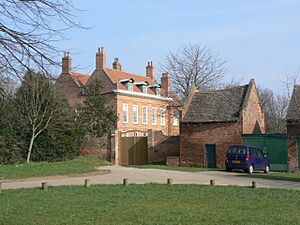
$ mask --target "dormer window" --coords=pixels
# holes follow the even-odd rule
[[[132,92],[133,90],[133,83],[129,82],[125,85],[127,86],[127,90]]]
[[[125,78],[127,79],[123,79],[119,81],[121,83],[125,86],[128,91],[132,92],[133,90],[133,84],[134,80],[131,78]]]
[[[148,85],[149,85],[147,81],[143,81],[145,82],[135,82],[134,84],[140,89],[142,93],[147,94],[148,92]]]
[[[156,86],[155,91],[156,96],[160,96],[161,92],[161,90],[158,86],[157,88]]]
[[[147,87],[148,86],[144,85],[142,87],[142,93],[147,94]]]

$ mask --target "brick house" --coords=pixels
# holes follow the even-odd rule
[[[300,141],[299,139],[300,135],[300,85],[295,85],[293,91],[291,99],[289,105],[286,118],[287,125],[288,143],[288,162],[289,170],[292,171],[298,170],[299,167],[300,169],[300,149],[299,145]]]
[[[118,163],[119,153],[119,143],[121,137],[136,136],[143,136],[148,138],[148,161],[165,161],[167,155],[179,155],[179,137],[176,141],[170,137],[179,136],[179,102],[175,94],[170,90],[168,73],[164,73],[161,78],[160,83],[155,80],[155,69],[152,62],[148,62],[146,69],[146,76],[130,73],[123,71],[119,59],[115,58],[111,68],[107,67],[107,59],[103,48],[99,48],[96,54],[96,65],[95,69],[91,75],[87,75],[72,71],[72,60],[69,53],[65,54],[62,60],[62,73],[58,79],[57,85],[67,96],[71,105],[82,104],[84,98],[83,91],[84,86],[96,80],[100,80],[102,84],[102,94],[105,96],[106,104],[116,111],[118,118],[117,124],[107,140],[105,140],[105,148],[109,149],[106,151],[109,159]],[[169,139],[173,141],[168,142]]]
[[[242,134],[265,133],[265,126],[264,115],[259,98],[254,80],[252,79],[249,84],[230,88],[222,90],[210,91],[200,91],[193,89],[188,97],[183,110],[183,118],[180,124],[180,165],[191,166],[209,167],[224,166],[225,157],[227,149],[230,144],[243,144]]]

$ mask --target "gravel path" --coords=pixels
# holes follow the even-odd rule
[[[40,187],[42,182],[47,182],[49,186],[76,185],[84,185],[84,179],[90,179],[91,184],[122,184],[124,178],[128,178],[129,183],[143,184],[144,183],[166,183],[167,178],[172,178],[174,184],[209,184],[211,179],[215,180],[216,185],[228,185],[251,186],[252,181],[256,181],[258,187],[275,188],[297,189],[300,190],[300,182],[280,181],[255,178],[244,177],[239,173],[232,173],[215,171],[203,172],[187,172],[152,169],[143,169],[114,166],[100,167],[100,169],[110,170],[112,173],[96,173],[80,175],[73,177],[64,176],[56,177],[47,177],[18,180],[2,181],[2,189],[12,189],[25,188]]]

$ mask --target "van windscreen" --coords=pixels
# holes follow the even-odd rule
[[[243,146],[231,146],[228,151],[229,154],[246,154],[247,152],[247,148]]]

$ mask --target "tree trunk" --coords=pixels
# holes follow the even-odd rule
[[[29,147],[28,151],[27,158],[26,162],[29,163],[31,155],[32,147],[33,147],[33,143],[35,139],[35,135],[34,132],[33,132]]]

